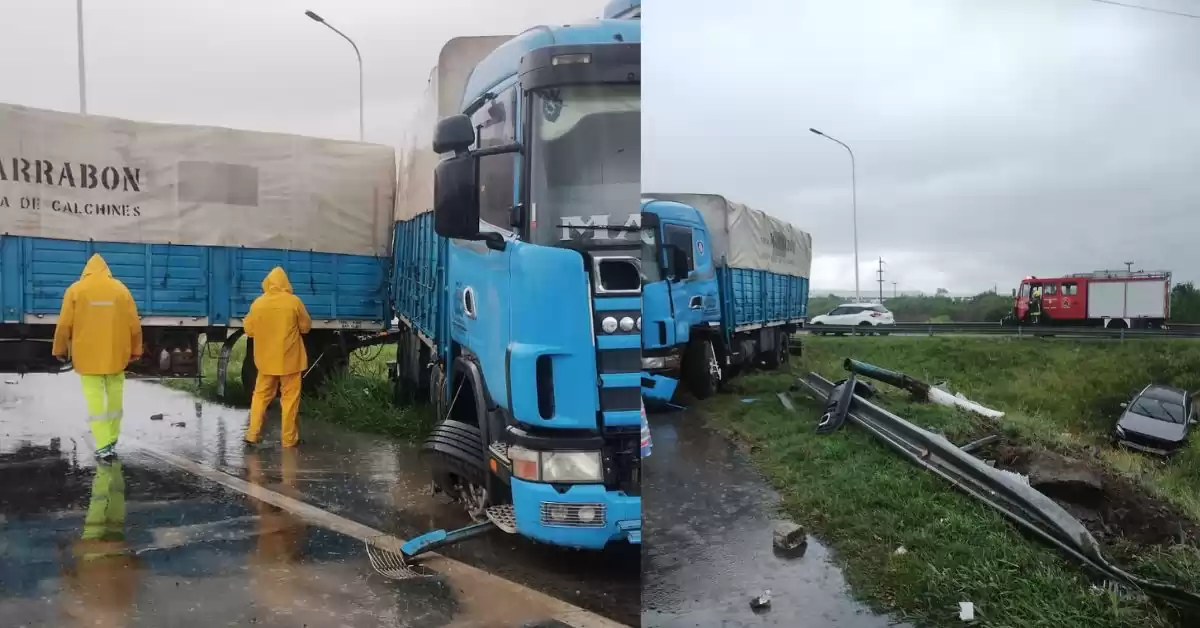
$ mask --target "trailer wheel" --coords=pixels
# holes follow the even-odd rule
[[[789,356],[787,346],[788,339],[786,333],[776,332],[772,351],[765,357],[764,362],[765,367],[769,370],[775,370],[787,363]]]
[[[707,339],[699,339],[689,343],[685,351],[683,369],[683,373],[686,385],[693,396],[700,400],[709,398],[718,391],[722,378],[722,369],[712,342]]]

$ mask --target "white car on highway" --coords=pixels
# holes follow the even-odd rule
[[[880,304],[866,303],[847,303],[838,306],[828,313],[813,317],[806,326],[814,334],[828,333],[820,329],[825,326],[847,326],[870,327],[895,326],[894,316],[887,308]],[[876,333],[885,334],[889,332],[884,331]]]

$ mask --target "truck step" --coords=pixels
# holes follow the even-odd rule
[[[489,447],[490,452],[502,463],[511,468],[511,461],[508,455],[508,451],[510,446],[508,443],[500,442],[493,442]]]
[[[511,504],[491,506],[486,509],[486,516],[496,527],[505,532],[511,534],[517,533],[517,527],[514,508]]]

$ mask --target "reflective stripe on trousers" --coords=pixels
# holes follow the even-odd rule
[[[115,443],[119,437],[121,419],[123,418],[123,390],[125,379],[124,373],[110,375],[81,375],[82,388],[88,410],[88,420],[95,442],[95,448],[100,449]]]

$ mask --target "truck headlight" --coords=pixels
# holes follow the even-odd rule
[[[603,482],[603,469],[600,452],[540,452],[513,445],[507,452],[513,464],[513,475],[521,480],[547,482]]]
[[[610,316],[604,318],[601,322],[601,326],[603,331],[610,334],[615,333],[618,327],[618,322],[616,318]]]
[[[630,317],[623,317],[619,322],[620,329],[624,332],[630,332],[634,329],[635,323],[634,319]]]
[[[598,482],[603,480],[603,470],[599,452],[542,452],[542,479],[546,482]]]
[[[642,317],[639,316],[636,320],[636,327],[640,332],[642,329]]]
[[[666,368],[666,357],[642,357],[642,369],[661,369]]]

